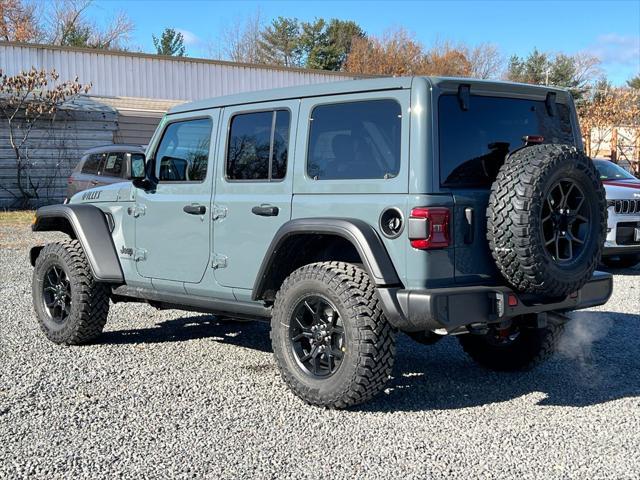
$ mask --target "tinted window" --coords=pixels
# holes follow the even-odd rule
[[[282,179],[285,177],[286,173],[288,154],[289,132],[290,115],[288,111],[276,111],[276,119],[273,143],[272,166],[272,179]]]
[[[235,115],[232,119],[230,128],[226,170],[228,180],[258,180],[281,179],[285,177],[287,164],[289,136],[290,113],[285,110],[278,110]]]
[[[122,177],[124,170],[124,164],[125,166],[124,157],[125,153],[107,153],[105,161],[102,168],[102,175],[116,177]]]
[[[82,168],[82,173],[87,174],[97,174],[100,166],[101,161],[103,157],[103,154],[92,154],[86,159]]]
[[[401,107],[395,100],[376,100],[316,106],[312,111],[307,159],[307,174],[314,179],[377,179],[394,177],[398,174],[400,165],[401,125]]]
[[[544,143],[555,143],[574,144],[569,108],[562,104],[556,104],[556,115],[552,116],[548,113],[544,102],[521,99],[478,96],[471,96],[468,111],[461,110],[457,95],[442,95],[439,100],[439,127],[440,181],[443,186],[490,187],[508,152],[523,146],[523,137],[529,135],[539,135],[544,137]]]
[[[601,180],[615,180],[636,179],[636,177],[629,172],[624,169],[611,161],[605,160],[593,160]]]
[[[164,132],[162,139],[156,153],[156,160],[159,164],[159,173],[158,177],[160,181],[203,181],[206,176],[212,123],[210,119],[193,120],[176,122],[168,125]]]

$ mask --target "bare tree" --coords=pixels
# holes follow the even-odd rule
[[[243,63],[260,63],[259,43],[265,23],[263,15],[260,9],[256,9],[252,14],[244,18],[237,18],[228,25],[223,28],[219,38],[217,44],[212,42],[209,46],[209,55],[213,58],[223,59]]]
[[[497,46],[489,43],[482,43],[478,45],[467,49],[467,57],[471,65],[471,77],[483,79],[496,78],[501,78],[505,64],[505,59]]]
[[[10,193],[25,206],[31,201],[40,198],[40,190],[48,185],[45,180],[34,178],[31,173],[34,165],[30,157],[29,142],[30,135],[34,127],[46,121],[52,123],[58,111],[63,104],[74,99],[82,92],[87,93],[91,85],[81,85],[77,80],[60,82],[58,73],[54,71],[49,72],[33,68],[26,72],[21,72],[14,76],[9,76],[0,72],[0,119],[5,121],[9,138],[9,144],[15,158],[16,180],[16,185],[20,195],[16,195],[11,189],[4,186],[1,187]]]
[[[0,39],[5,41],[26,42],[38,41],[42,34],[36,13],[36,4],[24,2],[21,0],[0,0]]]
[[[133,24],[125,13],[117,13],[113,18],[109,20],[104,28],[98,26],[87,18],[87,9],[94,4],[93,0],[55,0],[51,8],[47,13],[47,19],[45,23],[49,43],[56,45],[84,47],[103,49],[121,50],[126,49],[126,45],[134,28]]]
[[[600,67],[601,61],[596,57],[587,53],[582,52],[572,55],[574,69],[574,78],[579,88],[584,88],[591,83],[597,78],[603,75],[602,69]]]

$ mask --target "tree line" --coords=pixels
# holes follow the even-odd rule
[[[337,71],[358,75],[433,75],[470,77],[486,79],[502,79],[526,83],[561,86],[570,89],[576,100],[583,101],[594,87],[603,86],[598,58],[585,53],[571,54],[541,52],[535,47],[528,56],[506,58],[498,46],[488,43],[472,45],[440,39],[427,47],[403,28],[391,29],[381,35],[368,34],[357,22],[350,20],[316,18],[310,22],[282,16],[266,21],[260,11],[255,12],[224,27],[217,41],[209,44],[210,57],[238,62]],[[0,0],[0,39],[8,41],[49,43],[55,45],[115,50],[141,50],[130,45],[134,24],[124,12],[117,13],[101,25],[91,19],[89,12],[94,0],[52,0],[45,9],[33,0]],[[187,56],[184,35],[175,28],[168,27],[152,37],[155,53],[162,55]],[[628,87],[640,89],[640,75],[628,80]]]

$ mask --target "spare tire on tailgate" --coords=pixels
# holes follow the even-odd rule
[[[569,145],[544,144],[526,147],[512,153],[501,168],[492,187],[487,212],[487,235],[492,253],[499,270],[511,286],[520,292],[539,294],[550,297],[562,297],[578,290],[588,281],[599,262],[606,233],[606,203],[604,190],[592,162],[584,153]]]

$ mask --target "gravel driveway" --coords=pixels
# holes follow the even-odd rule
[[[542,367],[525,374],[490,373],[467,360],[453,337],[427,348],[401,337],[394,376],[386,392],[369,404],[347,411],[330,411],[307,406],[285,388],[273,362],[266,324],[217,321],[214,317],[179,311],[158,311],[145,305],[125,304],[112,307],[105,333],[94,346],[62,347],[49,343],[39,331],[31,308],[30,267],[26,259],[28,245],[42,240],[22,225],[0,225],[0,299],[0,478],[35,476],[42,478],[112,477],[333,478],[453,478],[640,478],[640,269],[616,272],[614,296],[606,306],[576,314],[564,339],[561,353]]]

